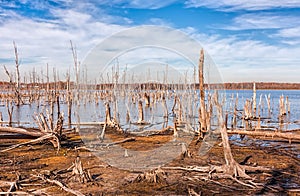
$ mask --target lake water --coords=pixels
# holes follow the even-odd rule
[[[279,99],[281,95],[288,96],[290,104],[290,113],[285,116],[283,130],[300,129],[300,90],[257,90],[257,105],[259,104],[261,95],[261,118],[266,120],[262,121],[262,126],[268,126],[276,128],[280,128],[278,123],[279,107]],[[99,104],[82,100],[78,107],[73,104],[72,122],[80,121],[81,122],[103,122],[105,118],[105,107],[103,101],[99,101]],[[13,115],[14,126],[22,126],[31,127],[36,126],[33,120],[34,115],[40,112],[45,112],[49,107],[45,101],[41,100],[39,107],[36,103],[30,105],[14,106]],[[111,103],[112,116],[114,116],[115,107],[117,107],[118,113],[116,115],[121,125],[124,129],[137,130],[142,129],[138,126],[135,126],[130,123],[126,122],[126,112],[130,110],[130,121],[135,123],[138,119],[138,104],[133,104],[129,101],[130,97],[126,97],[117,101],[117,106]],[[226,99],[224,107],[224,110],[232,112],[236,97],[238,94],[238,110],[243,110],[246,99],[252,99],[253,94],[253,90],[227,90],[220,92],[221,96],[225,95]],[[164,124],[165,118],[163,117],[165,112],[160,101],[150,107],[144,107],[144,111],[145,121],[149,122],[152,124],[142,128],[154,129],[161,129]],[[190,115],[190,122],[193,126],[197,126],[198,116],[197,118],[199,105],[197,100],[191,98],[185,95],[181,97],[181,99],[184,115]],[[171,99],[166,99],[166,103],[169,115],[168,122],[169,126],[173,124],[173,119],[171,111],[174,101],[171,97]],[[4,122],[8,120],[8,114],[5,105],[5,100],[2,100],[0,111],[2,113]],[[270,94],[271,100],[271,112],[269,115],[266,98],[264,98]],[[67,106],[62,99],[60,105],[65,117],[67,113]],[[79,117],[75,115],[76,111],[79,111]],[[229,124],[231,118],[229,113]],[[56,106],[55,108],[54,115],[56,111]]]

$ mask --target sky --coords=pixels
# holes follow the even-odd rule
[[[22,78],[30,77],[34,71],[38,72],[41,78],[45,79],[45,70],[47,63],[50,70],[57,72],[62,81],[68,71],[73,72],[73,59],[70,44],[71,39],[77,52],[78,60],[82,62],[96,46],[104,40],[125,30],[143,25],[155,25],[178,30],[200,43],[204,49],[214,62],[221,75],[223,82],[300,82],[300,0],[253,0],[249,1],[243,0],[148,0],[84,0],[80,1],[76,0],[0,0],[0,80],[7,80],[5,73],[1,69],[4,64],[12,73],[14,69],[14,57],[13,40],[17,44]]]

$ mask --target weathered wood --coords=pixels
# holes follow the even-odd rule
[[[277,138],[275,137],[286,139],[290,141],[300,141],[300,134],[290,133],[286,133],[274,131],[275,132],[267,131],[260,131],[258,130],[254,131],[236,130],[227,130],[227,133],[230,134],[237,134],[253,136],[259,136],[266,137]]]
[[[39,175],[35,177],[37,177],[40,178],[45,181],[49,183],[54,184],[58,186],[64,190],[65,191],[74,195],[79,196],[83,196],[85,195],[80,192],[69,188],[61,182],[57,180],[53,180],[49,179],[44,176],[40,175]]]
[[[252,104],[253,112],[253,116],[256,117],[257,104],[256,103],[256,85],[254,81],[253,86],[253,93]]]
[[[138,104],[138,108],[139,118],[137,123],[140,124],[138,123],[143,123],[144,122],[144,118],[143,105],[142,101],[139,101]]]
[[[106,115],[105,119],[105,123],[109,125],[113,124],[112,123],[111,118],[111,112],[109,103],[107,103],[109,102],[105,103],[105,117]]]
[[[1,152],[5,152],[19,147],[27,144],[35,143],[45,140],[50,140],[54,146],[58,148],[58,152],[60,148],[60,145],[59,140],[55,135],[51,134],[47,134],[47,135],[42,136],[36,139],[35,139],[25,142],[14,145],[1,151]]]
[[[233,175],[236,179],[236,177],[240,177],[249,179],[251,177],[245,173],[245,169],[239,164],[237,163],[233,157],[228,137],[227,129],[225,125],[225,123],[223,119],[223,114],[222,107],[218,102],[216,96],[215,98],[215,104],[217,107],[217,113],[220,124],[220,130],[222,141],[223,150],[225,161],[225,165],[223,165],[224,173],[225,174],[227,174],[231,176]]]
[[[73,178],[74,177],[76,181],[78,181],[82,183],[88,182],[92,179],[88,171],[83,169],[83,166],[79,156],[77,156],[75,160],[72,164],[72,165],[68,170],[72,169],[72,173],[70,178],[69,179]]]
[[[16,75],[16,82],[15,93],[17,100],[16,105],[19,106],[21,104],[23,104],[23,102],[21,98],[22,98],[20,92],[20,75],[19,68],[20,64],[19,63],[18,52],[17,47],[14,41],[13,42],[14,47],[15,59]]]
[[[25,129],[21,128],[13,127],[0,127],[0,132],[19,133],[17,134],[31,135],[29,136],[39,137],[43,135],[44,134],[38,131],[29,131]]]
[[[206,121],[206,117],[205,100],[204,82],[204,51],[203,48],[200,52],[199,64],[198,73],[199,81],[200,99],[200,107],[199,112],[200,110],[199,117],[200,115],[199,119],[200,127],[199,131],[200,133],[207,132]]]

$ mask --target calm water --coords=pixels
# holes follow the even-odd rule
[[[290,113],[285,118],[284,129],[296,129],[300,128],[300,90],[257,90],[257,106],[260,101],[260,96],[262,96],[261,101],[262,108],[261,111],[261,118],[269,118],[262,122],[262,126],[269,126],[278,128],[279,98],[281,95],[288,96],[290,104]],[[72,122],[80,121],[81,122],[95,122],[104,121],[105,113],[104,103],[100,101],[98,105],[93,102],[84,104],[82,100],[80,106],[73,106],[72,118]],[[14,106],[13,116],[13,120],[17,125],[28,126],[35,126],[33,119],[34,114],[41,112],[45,112],[49,107],[46,102],[42,100],[39,107],[36,103],[29,105],[23,105],[19,107]],[[125,129],[138,130],[142,127],[135,126],[126,122],[126,113],[129,108],[130,114],[131,122],[136,122],[138,119],[138,113],[137,104],[133,104],[129,101],[129,97],[118,101],[117,107],[118,109],[117,117],[121,125]],[[159,102],[151,107],[144,107],[145,121],[151,122],[149,129],[161,129],[164,122],[164,111],[161,102]],[[246,99],[252,99],[252,90],[225,90],[226,99],[224,109],[231,112],[237,95],[238,95],[238,110],[243,110]],[[181,97],[184,114],[191,116],[190,121],[191,125],[196,125],[197,123],[198,108],[199,106],[198,102],[187,97]],[[8,117],[7,110],[4,103],[0,103],[0,112],[2,112],[4,121],[7,121]],[[265,95],[271,94],[271,117],[269,114]],[[166,102],[169,115],[171,110],[173,104],[173,100],[172,99]],[[60,105],[63,112],[67,115],[67,105],[62,101]],[[114,116],[115,105],[111,103],[112,116]],[[172,115],[170,115],[168,124],[173,124],[173,120]],[[79,118],[74,113],[78,110],[79,112]],[[221,96],[225,95],[220,92]],[[229,124],[230,122],[230,114],[229,116]],[[56,106],[55,108],[54,115],[56,111]]]
[[[262,106],[260,116],[261,114],[261,118],[271,118],[266,120],[269,123],[263,123],[262,125],[274,126],[274,127],[278,128],[279,104],[279,99],[282,94],[286,100],[287,95],[290,103],[290,114],[287,114],[284,119],[286,123],[284,125],[284,129],[300,129],[300,90],[257,90],[256,97],[257,108],[260,101],[261,96],[261,104]],[[253,90],[226,90],[227,105],[226,109],[230,110],[231,106],[234,105],[236,97],[238,93],[239,100],[238,109],[243,111],[245,101],[248,99],[252,99],[253,94]],[[270,95],[271,114],[269,114],[266,97],[264,97]],[[231,99],[233,94],[234,100]]]

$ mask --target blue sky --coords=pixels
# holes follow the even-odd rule
[[[77,50],[79,60],[83,61],[89,52],[93,48],[104,39],[122,30],[141,25],[157,25],[169,27],[180,30],[199,42],[210,55],[217,66],[225,82],[259,81],[300,82],[300,0],[254,0],[250,1],[240,0],[167,0],[163,1],[157,0],[149,1],[143,0],[87,0],[83,1],[69,0],[53,0],[49,1],[35,0],[20,0],[16,1],[0,0],[0,65],[6,65],[12,72],[14,63],[13,40],[17,44],[21,61],[21,69],[24,76],[29,76],[33,69],[38,71],[45,70],[46,63],[60,72],[62,78],[68,69],[72,69],[72,55],[70,49],[70,40],[72,40]],[[2,70],[0,74],[1,79],[7,79]]]

